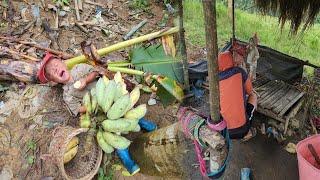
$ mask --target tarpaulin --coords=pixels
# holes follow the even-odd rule
[[[305,62],[299,59],[285,54],[268,47],[259,45],[258,48],[260,54],[260,58],[258,59],[257,68],[257,74],[258,74],[271,80],[281,80],[291,84],[300,80],[301,80],[303,72],[303,66]],[[207,63],[206,60],[200,60],[195,63],[189,65],[189,76],[191,83],[196,79],[201,79],[205,80],[208,73]],[[220,50],[223,51],[230,49],[231,43],[229,42],[225,47]],[[248,43],[240,41],[236,42],[245,47]]]

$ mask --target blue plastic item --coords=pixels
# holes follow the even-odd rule
[[[126,149],[118,149],[116,150],[117,154],[120,158],[123,164],[130,174],[133,175],[140,171],[140,168],[139,167],[134,161],[131,157],[129,153],[128,148]]]
[[[149,132],[153,131],[157,129],[157,125],[154,123],[150,121],[143,118],[141,118],[138,123],[142,129],[147,130],[145,131]]]
[[[241,178],[239,179],[244,180],[251,180],[252,179],[251,176],[251,169],[249,168],[242,168],[241,171]]]

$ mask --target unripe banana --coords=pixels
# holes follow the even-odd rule
[[[106,87],[104,93],[105,93],[103,98],[103,102],[102,106],[101,106],[104,112],[104,113],[108,112],[108,111],[113,103],[114,101],[115,95],[117,91],[116,84],[114,80],[111,80]]]
[[[116,88],[117,89],[115,95],[114,101],[118,100],[120,98],[124,95],[128,93],[128,91],[126,89],[126,84],[124,83],[117,83]]]
[[[137,126],[131,131],[134,132],[139,132],[141,129],[140,125],[138,123]]]
[[[129,109],[131,109],[136,104],[140,97],[140,89],[137,85],[130,93],[130,97],[131,105],[130,104]]]
[[[90,115],[92,112],[92,108],[90,96],[89,92],[87,92],[83,98],[83,102],[82,100],[84,106],[86,107],[86,113],[87,111]]]
[[[80,117],[80,127],[83,128],[89,128],[91,124],[91,122],[90,117],[88,113],[84,114],[83,113]]]
[[[73,137],[70,141],[67,146],[67,151],[66,149],[67,152],[77,145],[79,144],[79,138],[75,136],[76,137]]]
[[[110,153],[114,151],[114,148],[108,144],[107,143],[104,138],[103,135],[103,133],[100,129],[97,133],[97,137],[96,135],[97,141],[99,145],[105,153]]]
[[[103,107],[104,103],[105,90],[106,86],[104,82],[103,78],[101,78],[97,81],[96,86],[96,94],[98,105],[101,107]]]
[[[102,122],[102,126],[105,131],[112,132],[120,132],[127,131],[127,130],[130,126],[131,125],[130,122],[128,122],[122,119],[118,119],[120,120],[106,120]]]
[[[120,98],[114,103],[110,109],[107,114],[108,119],[109,119],[113,120],[118,119],[124,115],[127,111],[129,106],[130,106],[131,102],[130,101],[130,97],[127,93],[127,95],[125,95]]]
[[[92,110],[94,113],[97,113],[98,109],[98,104],[96,94],[96,89],[94,88],[92,88],[90,92],[91,92],[91,98],[92,96],[91,100],[91,104]]]
[[[117,149],[124,149],[128,148],[131,142],[127,139],[121,136],[108,132],[103,132],[103,136],[106,142],[113,147]]]
[[[107,86],[110,80],[105,76],[103,76],[103,80],[105,84],[105,86]]]
[[[124,82],[123,78],[122,77],[120,72],[118,71],[114,76],[114,81],[117,83]]]
[[[69,162],[76,156],[78,149],[78,145],[74,147],[70,150],[64,154],[63,160],[64,164],[68,163]]]
[[[146,104],[142,104],[138,106],[137,107],[132,109],[125,114],[124,118],[129,119],[140,119],[145,116],[145,115],[147,111],[147,109]]]

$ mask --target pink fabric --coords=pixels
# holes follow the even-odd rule
[[[203,177],[204,175],[204,177],[207,176],[206,165],[206,164],[202,156],[201,155],[202,153],[201,148],[199,144],[195,139],[193,142],[195,146],[195,149],[196,153],[199,163],[200,167],[200,171]]]
[[[178,112],[178,118],[180,122],[181,120],[182,127],[184,131],[184,133],[187,137],[191,137],[192,135],[189,130],[188,127],[189,124],[191,120],[192,116],[196,115],[193,112],[187,108],[183,107],[184,108],[180,108]],[[201,154],[202,154],[201,147],[195,138],[193,141],[195,148],[196,155],[200,166],[200,171],[202,176],[207,177],[206,164]],[[187,115],[185,114],[188,113]]]
[[[210,129],[216,131],[221,131],[225,129],[227,125],[226,121],[224,120],[223,120],[217,124],[212,124],[208,122],[210,121],[207,121],[207,124]]]
[[[320,135],[315,135],[301,141],[297,144],[297,151],[299,170],[299,174],[300,180],[313,180],[320,179],[320,167],[315,161],[315,160],[310,152],[308,148],[308,144],[312,144],[314,147],[318,155],[320,156]]]

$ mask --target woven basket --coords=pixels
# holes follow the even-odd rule
[[[49,154],[43,155],[42,158],[48,160],[52,161],[53,163],[57,165],[62,174],[65,179],[80,180],[85,180],[92,179],[98,171],[102,160],[102,154],[103,154],[101,149],[98,145],[96,141],[93,142],[90,153],[83,156],[84,152],[84,146],[86,138],[86,133],[89,129],[83,128],[78,129],[71,127],[57,127],[53,132],[53,138],[50,144],[49,150]],[[70,141],[75,135],[79,138],[79,142],[78,151],[75,157],[71,161],[66,164],[63,163],[63,157],[66,150],[67,146]]]

